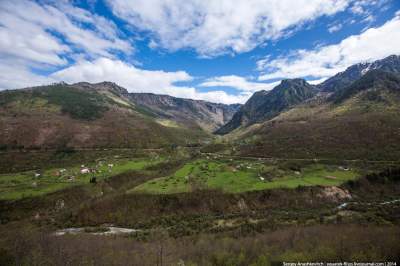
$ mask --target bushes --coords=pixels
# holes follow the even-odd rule
[[[190,237],[172,238],[161,231],[155,230],[151,236],[144,236],[146,241],[139,241],[134,237],[117,237],[97,236],[85,234],[75,236],[69,235],[58,237],[31,232],[27,232],[22,235],[15,233],[19,236],[19,241],[14,241],[5,247],[0,248],[0,262],[18,262],[23,265],[30,265],[34,262],[41,262],[47,265],[59,265],[64,264],[81,265],[83,261],[104,265],[155,265],[162,260],[164,265],[218,265],[222,266],[233,265],[242,266],[246,265],[259,266],[267,266],[279,261],[336,261],[340,260],[351,261],[395,261],[399,259],[398,235],[400,231],[399,227],[368,227],[349,225],[330,225],[332,226],[290,227],[244,237],[232,237],[227,234],[221,235],[212,235],[204,234]],[[7,231],[7,238],[12,239],[11,233]],[[6,244],[3,239],[2,245]]]
[[[372,183],[384,183],[388,181],[396,182],[400,181],[400,168],[389,168],[381,172],[377,173],[368,174],[366,177],[366,179]]]

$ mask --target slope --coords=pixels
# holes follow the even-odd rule
[[[204,131],[190,129],[183,127],[171,127],[162,125],[153,118],[145,114],[125,97],[120,95],[126,91],[114,84],[105,82],[97,84],[81,83],[70,85],[63,83],[24,89],[0,92],[0,148],[5,149],[28,148],[56,148],[63,147],[86,148],[109,148],[113,147],[136,148],[152,148],[174,144],[184,144],[194,142],[207,135]]]
[[[289,80],[284,80],[271,91],[261,91],[254,93],[252,97],[239,110],[228,123],[216,131],[217,134],[226,134],[242,126],[246,127],[252,124],[264,121],[264,120],[272,118],[277,115],[282,111],[293,106],[313,97],[316,93],[315,88],[302,79],[293,79]]]
[[[400,98],[400,79],[394,74],[376,70],[367,73],[360,79],[349,86],[337,91],[328,100],[321,103],[317,101],[309,101],[282,113],[278,116],[246,131],[239,137],[240,153],[244,155],[276,157],[301,158],[354,159],[385,160],[400,160],[400,154]]]

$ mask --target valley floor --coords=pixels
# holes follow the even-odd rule
[[[269,265],[275,261],[364,261],[392,261],[400,259],[397,242],[400,237],[400,171],[393,162],[372,163],[356,161],[288,160],[234,157],[219,152],[202,153],[199,148],[178,148],[164,150],[131,150],[79,151],[57,154],[53,151],[33,157],[28,154],[2,154],[0,183],[0,265],[237,265]]]

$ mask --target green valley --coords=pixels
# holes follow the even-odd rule
[[[315,164],[307,166],[299,171],[287,170],[280,169],[279,166],[267,163],[229,159],[223,160],[214,160],[200,159],[186,164],[172,175],[149,181],[131,190],[130,192],[145,193],[170,193],[189,192],[198,189],[217,189],[231,193],[240,193],[248,191],[283,188],[295,188],[301,186],[336,186],[350,180],[354,180],[358,175],[356,170],[352,169],[340,169],[339,166],[331,166]]]
[[[299,78],[281,80],[272,90],[259,90],[232,76],[206,81],[204,87],[224,81],[241,83],[252,96],[243,104],[226,104],[142,92],[136,87],[124,88],[113,82],[81,82],[70,84],[64,82],[15,90],[0,91],[0,265],[91,265],[268,266],[278,265],[282,262],[399,261],[400,215],[400,56],[393,55],[377,61],[353,65],[316,85]],[[160,71],[159,76],[170,74]]]

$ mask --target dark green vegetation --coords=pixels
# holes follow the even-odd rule
[[[93,120],[101,117],[107,109],[106,102],[107,98],[104,97],[91,91],[81,90],[77,88],[67,86],[64,84],[56,84],[47,86],[37,87],[33,89],[29,89],[17,91],[7,91],[0,93],[0,107],[5,107],[13,103],[22,105],[23,104],[30,103],[33,108],[35,104],[45,103],[49,106],[53,105],[58,106],[63,114],[69,114],[73,119]]]
[[[42,98],[48,101],[49,104],[57,105],[61,107],[61,112],[69,115],[73,118],[78,119],[88,120],[92,120],[100,118],[108,109],[106,105],[107,98],[101,96],[93,92],[82,90],[75,88],[71,88],[61,85],[56,85],[52,86],[48,86],[37,88],[32,91],[32,97]]]

